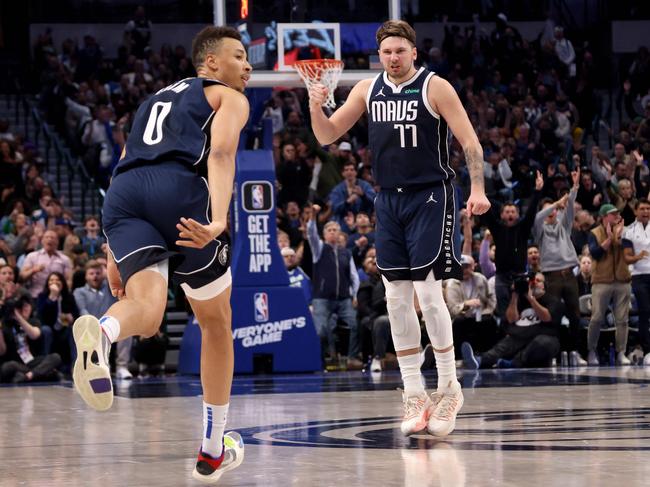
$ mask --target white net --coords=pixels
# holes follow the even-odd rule
[[[339,60],[329,59],[320,59],[318,60],[310,60],[296,61],[293,66],[298,72],[308,90],[314,84],[319,83],[327,87],[328,91],[328,95],[324,106],[331,108],[335,108],[334,93],[343,69],[343,62]]]

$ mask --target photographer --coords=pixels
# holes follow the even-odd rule
[[[35,357],[32,352],[32,346],[41,336],[41,331],[36,320],[32,318],[32,306],[29,297],[25,297],[5,302],[3,307],[2,320],[0,324],[0,359],[6,360],[0,369],[0,381],[17,383],[31,381],[58,380],[58,374],[56,369],[62,363],[58,354],[41,355]]]
[[[13,267],[7,264],[0,264],[0,306],[4,305],[4,302],[13,298],[18,298],[24,296],[29,296],[29,292],[21,286],[16,283],[15,275],[16,275]]]
[[[522,276],[515,279],[511,296],[505,315],[505,328],[506,336],[491,349],[479,357],[475,355],[470,344],[466,342],[461,347],[465,366],[469,368],[489,368],[495,365],[502,367],[547,367],[560,350],[558,337],[563,311],[561,302],[557,298],[545,293],[545,280],[543,274],[537,273],[529,279]]]

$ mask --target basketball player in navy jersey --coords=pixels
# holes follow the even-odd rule
[[[451,318],[443,299],[442,279],[461,276],[458,251],[454,242],[458,207],[451,182],[455,174],[449,165],[448,134],[449,128],[463,148],[471,179],[471,194],[467,202],[468,215],[483,214],[491,206],[484,193],[482,148],[458,96],[448,82],[423,68],[415,69],[416,33],[405,21],[387,21],[377,30],[376,37],[384,72],[373,79],[362,80],[352,89],[345,103],[328,120],[321,108],[327,94],[325,86],[317,85],[310,90],[310,108],[313,131],[321,144],[331,144],[352,127],[364,112],[368,111],[369,147],[374,157],[373,172],[375,180],[381,188],[375,203],[377,223],[376,236],[377,264],[385,284],[388,313],[404,386],[404,418],[401,425],[402,433],[409,435],[426,429],[435,436],[444,437],[453,431],[457,414],[463,403],[463,396],[456,376]],[[414,290],[417,295],[429,337],[434,348],[438,375],[438,390],[430,396],[425,391],[420,371],[420,328],[414,305]]]
[[[183,288],[200,326],[202,335],[201,376],[204,397],[203,410],[204,435],[193,478],[212,484],[226,471],[237,467],[243,459],[243,444],[237,432],[224,435],[234,365],[230,304],[231,284],[229,239],[225,232],[235,170],[235,158],[240,132],[248,119],[249,105],[243,93],[252,69],[237,31],[229,27],[206,27],[193,39],[192,56],[199,77],[184,79],[157,92],[139,107],[122,157],[115,169],[103,208],[103,224],[109,247],[108,279],[112,294],[120,298],[100,320],[88,315],[80,317],[74,324],[73,333],[78,353],[73,372],[75,386],[86,403],[97,410],[107,410],[114,400],[108,361],[111,343],[136,335],[151,337],[159,328],[167,301],[168,275]]]

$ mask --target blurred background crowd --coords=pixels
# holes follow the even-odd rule
[[[460,240],[455,243],[464,278],[445,282],[445,296],[453,322],[457,356],[467,367],[572,365],[650,363],[650,273],[648,232],[650,177],[650,56],[646,45],[621,65],[614,85],[604,87],[600,81],[610,68],[588,42],[572,43],[573,33],[549,18],[535,40],[524,39],[503,13],[497,13],[493,30],[483,26],[477,14],[463,28],[442,17],[443,39],[419,39],[417,63],[447,79],[457,91],[483,146],[486,191],[493,205],[490,213],[478,219],[459,207]],[[365,118],[334,144],[321,148],[311,133],[306,89],[277,88],[256,104],[263,117],[272,119],[277,199],[278,242],[293,284],[303,289],[323,345],[323,367],[382,370],[396,367],[390,336],[383,286],[375,261],[373,200],[376,193]],[[101,314],[113,302],[105,282],[106,250],[99,214],[81,219],[53,189],[53,174],[48,174],[41,147],[7,118],[0,121],[0,302],[2,306],[0,352],[2,381],[55,380],[69,371],[74,352],[70,346],[70,325],[80,313]],[[116,58],[108,57],[92,35],[55,44],[49,31],[41,32],[32,50],[38,109],[101,187],[108,187],[110,175],[123,149],[136,108],[145,98],[174,81],[196,75],[184,46],[169,44],[156,51],[150,45],[156,29],[141,6],[124,27],[124,37]],[[133,372],[158,373],[164,359],[165,335],[161,332],[154,342],[119,343],[115,350],[116,376],[128,379]],[[461,148],[452,138],[449,149],[460,203],[469,195],[469,180]],[[321,258],[318,241],[336,248],[350,264],[339,269],[340,275],[314,273]],[[423,332],[422,367],[432,367],[433,353]],[[350,89],[339,87],[334,95],[340,106]],[[344,278],[344,287],[328,281]],[[133,360],[143,366],[127,368]]]

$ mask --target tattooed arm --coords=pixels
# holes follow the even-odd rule
[[[471,189],[473,193],[476,190],[484,193],[484,170],[483,151],[481,145],[477,142],[476,146],[472,145],[468,146],[463,146],[463,148],[466,164],[469,171],[471,182]]]
[[[485,195],[484,182],[484,172],[483,151],[477,136],[471,124],[464,108],[453,87],[446,80],[434,75],[429,82],[427,95],[430,104],[434,111],[442,116],[447,123],[452,132],[463,148],[464,153],[471,180],[471,193],[467,203],[467,208],[469,216],[476,214],[480,215],[485,213],[490,207],[490,203]]]

